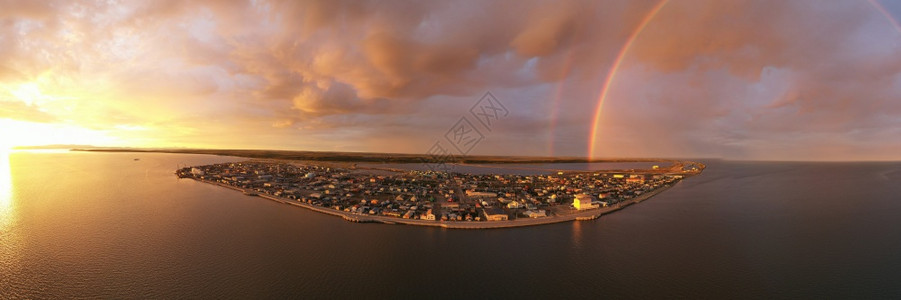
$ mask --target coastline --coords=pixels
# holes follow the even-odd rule
[[[558,215],[536,218],[521,218],[505,221],[452,221],[407,219],[384,216],[362,215],[337,210],[270,195],[260,194],[240,188],[216,182],[208,181],[196,178],[190,178],[200,182],[227,188],[241,192],[248,196],[253,196],[280,203],[308,209],[312,211],[343,218],[347,221],[359,223],[373,223],[438,227],[452,229],[493,229],[510,228],[550,224],[575,221],[590,221],[649,199],[679,183],[675,183],[638,196],[623,202],[607,207],[592,209],[565,215]]]

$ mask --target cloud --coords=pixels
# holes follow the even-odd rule
[[[44,123],[50,123],[59,121],[56,117],[41,110],[36,106],[17,101],[6,101],[0,100],[0,118],[4,119],[8,119]]]
[[[89,128],[144,127],[142,134],[173,143],[202,140],[211,145],[282,145],[280,141],[304,136],[312,141],[292,145],[380,151],[416,152],[415,145],[429,145],[486,91],[492,90],[512,109],[510,124],[480,151],[501,153],[584,155],[601,85],[627,39],[658,1],[509,0],[437,2],[314,0],[265,0],[261,1],[138,1],[82,3],[64,1],[0,2],[0,79],[8,89],[25,82],[39,82],[43,92],[63,100],[37,109],[16,104],[0,108],[6,118],[77,122]],[[854,145],[897,150],[895,144],[877,142],[898,132],[897,116],[901,113],[901,35],[869,2],[670,0],[632,45],[614,83],[602,117],[601,155],[768,157],[797,157],[823,149],[859,149]],[[265,131],[267,136],[233,140],[198,133],[243,133]],[[833,157],[837,150],[823,151],[821,157]],[[792,141],[802,143],[789,148],[778,144]],[[885,3],[890,12],[899,13],[896,5]],[[863,151],[879,157],[884,150]]]

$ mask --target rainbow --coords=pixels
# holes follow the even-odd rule
[[[645,16],[626,41],[626,42],[620,50],[610,69],[607,74],[605,82],[602,87],[597,106],[595,110],[591,131],[589,139],[588,158],[592,158],[594,153],[598,128],[603,106],[608,94],[611,85],[624,58],[634,42],[640,34],[661,9],[670,1],[668,0],[662,0],[655,5]]]
[[[877,0],[867,0],[871,5],[874,8],[880,13],[884,16],[885,16],[888,21],[894,28],[897,32],[901,33],[901,26],[897,20],[887,11],[885,7],[880,4]]]
[[[602,109],[612,83],[621,64],[632,45],[637,38],[650,22],[670,0],[662,0],[655,5],[646,15],[628,38],[618,54],[607,74],[606,79],[601,90],[597,103],[590,133],[587,157],[590,159],[594,157],[595,146],[597,141],[597,136]],[[901,24],[877,1],[879,0],[866,0],[868,3],[887,19],[897,32],[901,33]]]

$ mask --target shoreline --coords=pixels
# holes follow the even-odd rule
[[[199,182],[227,188],[241,192],[247,196],[254,196],[279,203],[308,209],[312,211],[338,217],[350,222],[361,223],[374,223],[398,225],[408,225],[438,227],[452,229],[496,229],[543,225],[575,221],[590,221],[649,199],[666,190],[670,189],[681,181],[675,183],[669,186],[665,186],[611,206],[592,209],[565,215],[558,215],[536,218],[518,218],[506,221],[452,221],[407,219],[383,216],[361,215],[314,205],[294,200],[265,194],[261,194],[225,184],[194,178],[189,178]]]

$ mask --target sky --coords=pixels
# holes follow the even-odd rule
[[[756,160],[901,160],[901,4],[899,0],[764,0],[420,1],[315,0],[311,1],[0,1],[0,147],[46,144],[87,144],[99,146],[208,148],[433,153],[543,156],[636,157],[699,157]]]

